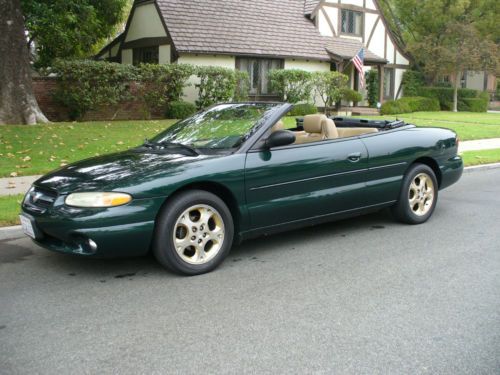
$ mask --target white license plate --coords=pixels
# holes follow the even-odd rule
[[[36,237],[32,223],[30,219],[22,215],[20,215],[20,220],[24,233],[29,236],[33,238],[35,238]]]

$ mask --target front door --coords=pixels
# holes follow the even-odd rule
[[[263,151],[250,151],[247,155],[245,174],[247,205],[252,225],[254,229],[347,211],[363,206],[363,193],[366,185],[365,176],[368,163],[368,157],[366,149],[362,142],[356,138],[323,141],[301,145],[294,145]]]

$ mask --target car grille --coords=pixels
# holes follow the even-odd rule
[[[57,197],[57,192],[48,189],[44,189],[37,187],[33,187],[26,196],[24,201],[23,206],[28,209],[37,212],[44,212],[53,205]]]

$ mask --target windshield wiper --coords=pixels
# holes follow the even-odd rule
[[[153,149],[158,150],[173,148],[181,149],[190,156],[198,156],[199,154],[193,147],[180,143],[169,142],[165,141],[159,142],[152,142],[147,139],[146,139],[143,145],[144,147]]]

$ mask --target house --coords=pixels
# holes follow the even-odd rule
[[[341,71],[349,76],[351,88],[360,90],[359,76],[350,61],[361,49],[365,48],[365,70],[376,69],[382,82],[380,86],[380,102],[402,96],[401,84],[403,72],[409,68],[409,60],[388,27],[380,10],[377,0],[255,0],[249,1],[231,0],[135,0],[124,32],[98,54],[97,58],[129,64],[150,63],[187,63],[200,66],[212,65],[247,71],[249,75],[251,100],[276,100],[268,85],[267,72],[272,69],[301,69],[309,71]],[[186,89],[187,100],[193,101],[197,94],[193,86]]]

